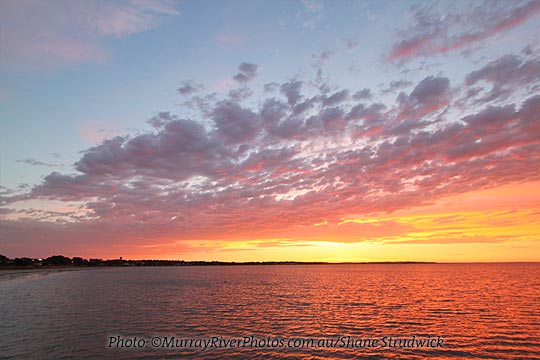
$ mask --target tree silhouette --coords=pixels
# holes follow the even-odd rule
[[[74,266],[79,266],[88,265],[89,261],[80,257],[73,257],[72,262]]]
[[[70,258],[60,255],[56,255],[48,258],[43,261],[43,265],[46,266],[67,266],[72,265],[72,262]]]
[[[0,254],[0,265],[7,265],[9,260],[10,259],[5,256]]]

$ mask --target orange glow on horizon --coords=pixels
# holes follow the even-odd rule
[[[502,261],[540,261],[540,200],[540,183],[517,184],[467,193],[441,199],[433,204],[390,213],[381,213],[358,217],[352,216],[337,224],[326,221],[287,230],[276,230],[273,237],[250,239],[248,234],[241,239],[187,240],[164,239],[140,247],[140,252],[132,253],[133,258],[236,261],[320,261],[336,262],[357,261],[428,261],[451,262]]]

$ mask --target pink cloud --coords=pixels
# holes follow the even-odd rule
[[[436,13],[432,8],[426,9],[416,7],[412,9],[415,21],[413,26],[399,31],[400,38],[396,41],[387,57],[388,61],[396,61],[400,63],[418,57],[428,57],[470,47],[522,24],[535,17],[540,11],[540,1],[533,0],[524,4],[520,3],[498,3],[492,2],[493,6],[488,7],[483,4],[467,9],[461,13],[448,11],[444,15]]]
[[[175,10],[173,1],[146,1],[134,0],[121,3],[102,1],[84,1],[80,0],[70,1],[52,1],[23,0],[3,2],[0,17],[2,25],[2,42],[1,63],[6,66],[53,66],[85,62],[104,62],[108,56],[102,41],[108,37],[124,37],[156,27],[164,16],[172,16],[180,14]]]

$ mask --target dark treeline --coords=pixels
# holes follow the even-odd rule
[[[76,257],[71,258],[60,255],[55,255],[44,259],[38,258],[29,258],[25,257],[12,259],[7,258],[6,256],[0,255],[0,267],[5,269],[8,268],[36,268],[56,266],[57,267],[75,267],[80,266],[89,267],[112,266],[201,266],[224,265],[312,265],[335,264],[337,263],[317,262],[283,261],[247,262],[200,261],[168,260],[125,260],[121,258],[109,260],[105,260],[93,258],[87,259]],[[420,262],[404,261],[406,262],[369,262],[369,264],[389,264],[426,263]],[[358,264],[360,263],[347,262],[339,264]]]
[[[119,259],[105,260],[93,258],[87,259],[76,257],[71,258],[60,255],[55,255],[44,259],[38,258],[29,258],[25,257],[21,258],[10,259],[0,254],[0,266],[4,267],[26,267],[31,268],[55,266],[86,266],[90,267],[103,266],[194,266],[217,265],[267,265],[290,264],[324,264],[324,262],[305,262],[283,261],[257,262],[234,262],[212,261],[195,261],[173,260],[127,260],[120,258]]]

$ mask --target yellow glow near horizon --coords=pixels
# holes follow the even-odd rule
[[[364,261],[429,261],[452,262],[497,261],[540,261],[540,182],[507,186],[462,194],[442,199],[432,204],[399,211],[389,214],[375,214],[359,217],[352,216],[334,224],[324,221],[307,226],[276,233],[280,236],[255,239],[179,240],[167,241],[141,249],[153,258],[197,260],[244,261],[325,261],[331,262]]]

